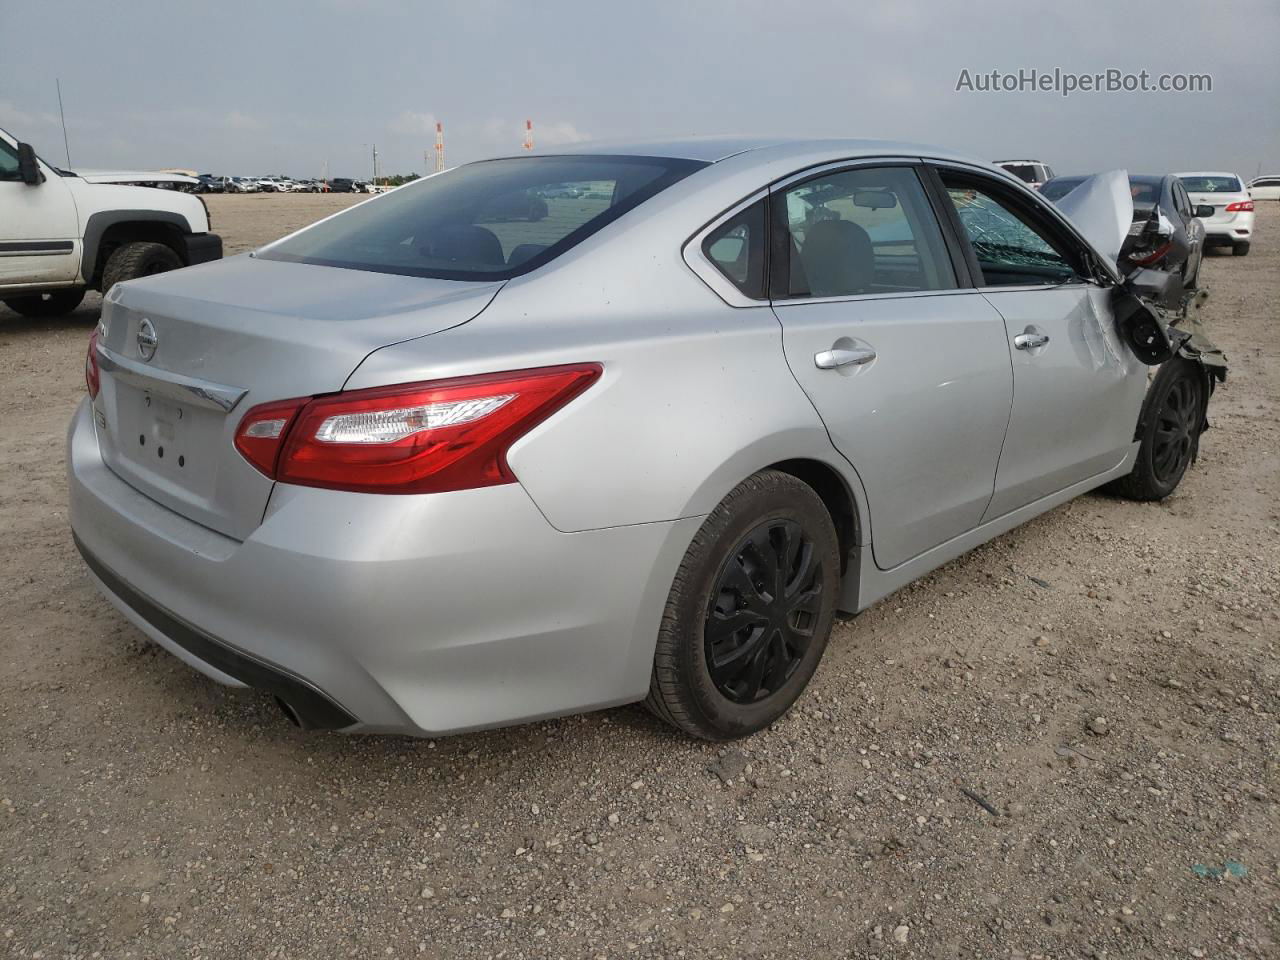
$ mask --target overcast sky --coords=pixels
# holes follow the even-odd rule
[[[56,164],[65,162],[54,79],[61,78],[73,167],[180,167],[221,174],[319,176],[326,161],[331,175],[368,175],[370,145],[377,143],[384,172],[422,171],[437,120],[444,122],[449,163],[519,151],[524,119],[533,119],[538,151],[569,141],[711,134],[878,137],[937,143],[990,159],[1035,157],[1065,173],[1122,167],[1152,173],[1195,168],[1280,172],[1280,3],[1270,0],[1134,3],[1076,0],[1051,5],[1015,0],[853,2],[849,0],[647,0],[640,2],[335,0],[183,3],[179,0],[0,0],[0,124]],[[1211,74],[1212,93],[957,93],[960,74],[1056,68],[1081,74],[1104,70]]]

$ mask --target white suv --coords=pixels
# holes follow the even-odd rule
[[[221,258],[222,238],[210,232],[208,213],[200,197],[172,190],[121,184],[121,174],[80,175],[54,167],[37,157],[32,147],[0,129],[0,301],[25,316],[54,316],[75,310],[89,288],[105,292],[117,282]]]
[[[1187,172],[1174,174],[1182,181],[1193,205],[1212,205],[1214,213],[1211,217],[1201,219],[1206,229],[1205,247],[1216,245],[1231,245],[1234,255],[1243,256],[1249,252],[1254,225],[1254,200],[1239,175],[1227,172]]]
[[[1038,190],[1043,184],[1055,176],[1053,169],[1047,164],[1037,160],[1008,160],[1004,161],[995,161],[995,165],[1001,168],[1026,183],[1031,187]]]

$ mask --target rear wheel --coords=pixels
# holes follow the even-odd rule
[[[47,293],[8,298],[3,301],[11,310],[28,317],[39,318],[65,315],[75,310],[84,298],[86,291],[82,288],[74,288]]]
[[[1160,367],[1149,389],[1140,426],[1140,449],[1132,472],[1108,486],[1113,493],[1138,501],[1155,501],[1163,499],[1174,491],[1197,454],[1199,438],[1203,428],[1206,402],[1204,380],[1198,368],[1191,362],[1176,357]]]
[[[169,271],[183,267],[182,261],[172,249],[164,244],[152,242],[133,242],[124,244],[111,253],[104,267],[101,289],[104,295],[118,282]]]
[[[832,623],[840,579],[839,541],[826,506],[810,487],[789,474],[768,470],[749,478],[733,490],[704,521],[679,568],[669,596],[658,639],[647,707],[665,721],[698,738],[724,740],[745,736],[766,727],[787,712],[809,682],[825,649]]]
[[[1247,241],[1237,242],[1232,244],[1233,255],[1238,256],[1246,256],[1249,252],[1251,244]]]

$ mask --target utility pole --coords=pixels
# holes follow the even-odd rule
[[[66,154],[66,161],[69,169],[71,165],[68,140],[60,84],[60,78],[56,78],[57,95],[62,129],[64,137],[64,147]]]
[[[522,146],[527,151],[532,151],[534,148],[533,129],[531,120],[526,119],[524,139]]]
[[[372,183],[376,185],[378,177],[378,152],[375,143],[372,146]]]
[[[444,137],[442,123],[437,121],[436,126],[435,159],[435,168],[436,172],[442,172],[445,168]]]

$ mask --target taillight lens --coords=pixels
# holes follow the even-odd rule
[[[511,444],[590,386],[603,372],[599,364],[577,364],[416,383],[264,405],[249,410],[236,433],[236,448],[261,471],[281,482],[353,491],[381,493],[428,493],[488,486],[515,481],[505,458]]]
[[[1253,200],[1246,200],[1230,203],[1225,208],[1225,212],[1251,212],[1255,209]]]
[[[1131,254],[1130,259],[1135,263],[1139,265],[1146,266],[1155,263],[1165,256],[1172,248],[1172,242],[1166,242],[1148,253],[1138,254]]]
[[[308,397],[259,405],[248,412],[238,426],[234,441],[236,449],[254,466],[269,477],[276,477],[277,463],[284,439],[297,413],[308,401]]]
[[[100,374],[97,355],[98,331],[96,327],[89,339],[85,363],[85,379],[87,390],[91,400],[96,399],[100,389]]]

